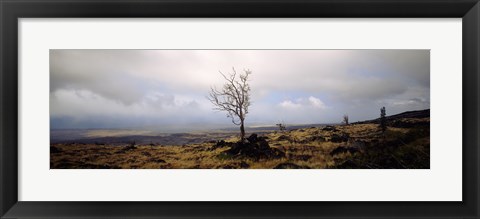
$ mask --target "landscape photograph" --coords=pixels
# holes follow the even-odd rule
[[[92,49],[52,49],[49,53],[50,83],[49,98],[50,122],[50,169],[430,169],[430,50],[179,50],[114,50]]]

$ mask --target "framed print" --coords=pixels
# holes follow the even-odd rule
[[[51,49],[50,54],[50,169],[136,169],[273,169],[334,169],[338,168],[379,169],[430,169],[430,67],[428,50],[85,50]],[[244,64],[255,70],[247,69],[238,70],[233,67],[227,72],[217,72],[209,66],[228,66],[236,62]],[[207,86],[217,78],[225,80],[220,88]],[[381,104],[388,105],[394,113],[387,116],[385,107],[374,108]],[[381,116],[380,120],[367,119],[372,114]],[[350,77],[353,84],[342,86]],[[379,61],[385,67],[374,68]],[[339,115],[342,110],[352,112]],[[106,84],[101,81],[110,81],[110,88]],[[398,85],[380,87],[391,83]],[[368,69],[368,73],[357,73]],[[161,60],[169,60],[162,65]],[[180,63],[188,63],[189,68]],[[111,72],[130,72],[125,74]],[[343,70],[338,64],[343,63]]]
[[[58,217],[138,218],[147,217],[235,217],[258,218],[270,217],[355,218],[375,217],[396,218],[478,218],[478,158],[478,42],[479,6],[477,1],[316,1],[271,1],[267,2],[205,1],[46,1],[2,1],[1,80],[1,218]]]

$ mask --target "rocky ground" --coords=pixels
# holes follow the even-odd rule
[[[286,131],[279,131],[261,134],[250,134],[247,140],[242,144],[234,137],[218,141],[207,141],[200,143],[181,145],[137,144],[133,143],[122,145],[104,145],[83,143],[51,144],[50,149],[51,162],[49,166],[53,169],[104,169],[117,168],[130,169],[135,168],[158,169],[261,169],[319,169],[323,168],[374,169],[404,169],[430,168],[430,115],[425,113],[419,116],[402,116],[389,119],[386,132],[382,132],[375,120],[355,124],[304,128]]]

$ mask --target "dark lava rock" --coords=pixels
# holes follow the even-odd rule
[[[244,161],[243,161],[238,165],[242,168],[248,168],[251,166],[248,164]]]
[[[325,127],[321,130],[328,131],[337,131],[337,129],[333,126],[328,125],[328,126]]]
[[[236,169],[231,165],[225,165],[220,168],[222,169]]]
[[[50,166],[53,169],[70,169],[75,168],[77,164],[72,162],[62,161],[58,162],[60,163],[55,164],[51,163]]]
[[[261,159],[273,159],[285,157],[285,153],[275,148],[270,147],[267,141],[262,138],[257,138],[253,143],[253,137],[251,142],[247,142],[243,143],[239,142],[232,145],[230,149],[226,150],[224,153],[229,156],[238,157],[246,157],[251,158],[256,160]]]
[[[258,135],[254,133],[250,135],[247,139],[250,143],[254,143],[258,141]]]
[[[218,148],[222,148],[231,146],[235,143],[227,142],[223,141],[225,140],[221,140],[217,142],[216,143],[216,144],[211,147],[210,150],[214,150]]]
[[[279,164],[272,169],[309,169],[308,167],[300,166],[292,163],[286,162],[287,163],[283,163]]]
[[[325,142],[325,140],[326,142],[325,137],[321,136],[314,136],[310,139],[313,141],[321,142]]]
[[[166,163],[166,161],[162,159],[156,158],[153,158],[149,159],[149,162],[164,163]]]
[[[106,164],[95,164],[87,163],[83,163],[79,165],[78,168],[85,169],[120,169],[120,167],[112,165]]]
[[[347,133],[343,133],[339,135],[337,134],[333,134],[331,137],[331,142],[339,143],[340,142],[347,142],[349,138],[349,135]]]
[[[308,155],[292,155],[294,156],[290,156],[289,159],[295,160],[299,160],[306,161],[312,158],[312,156]]]
[[[322,136],[309,136],[311,137],[307,137],[306,139],[300,141],[299,143],[307,143],[316,141],[319,142],[325,142],[325,138]]]
[[[386,156],[376,160],[372,163],[379,169],[404,169],[406,168],[403,164],[399,162],[399,160],[392,156]]]
[[[429,126],[430,124],[430,122],[428,121],[417,121],[399,120],[392,120],[389,125],[393,127],[404,128],[409,128],[425,126]]]
[[[217,142],[216,145],[218,147],[222,147],[227,146],[227,143],[223,140],[221,140]]]
[[[354,147],[351,147],[342,146],[338,147],[331,151],[330,154],[332,156],[343,153],[349,152],[353,154],[354,153],[360,152],[359,151],[359,149]]]
[[[291,141],[292,140],[289,136],[283,135],[279,136],[279,138],[278,136],[277,141],[285,141],[283,140]]]
[[[359,165],[351,160],[347,160],[340,164],[335,166],[336,169],[361,169],[364,168],[360,165]]]
[[[358,148],[362,148],[366,147],[367,143],[366,141],[360,140],[356,140],[358,141],[354,141],[352,144],[352,146]]]
[[[242,162],[237,162],[229,164],[217,166],[216,168],[223,169],[245,169],[250,167],[250,165],[249,165],[244,161],[240,161]]]
[[[59,153],[63,151],[59,148],[52,146],[50,148],[50,153]]]

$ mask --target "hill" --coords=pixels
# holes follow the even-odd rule
[[[410,111],[388,116],[385,117],[388,123],[389,122],[394,122],[395,120],[399,120],[417,118],[429,118],[430,116],[430,109],[424,109],[426,110]],[[353,123],[351,124],[361,124],[376,123],[378,124],[380,120],[380,118],[376,118],[376,119],[364,121],[361,121]]]

